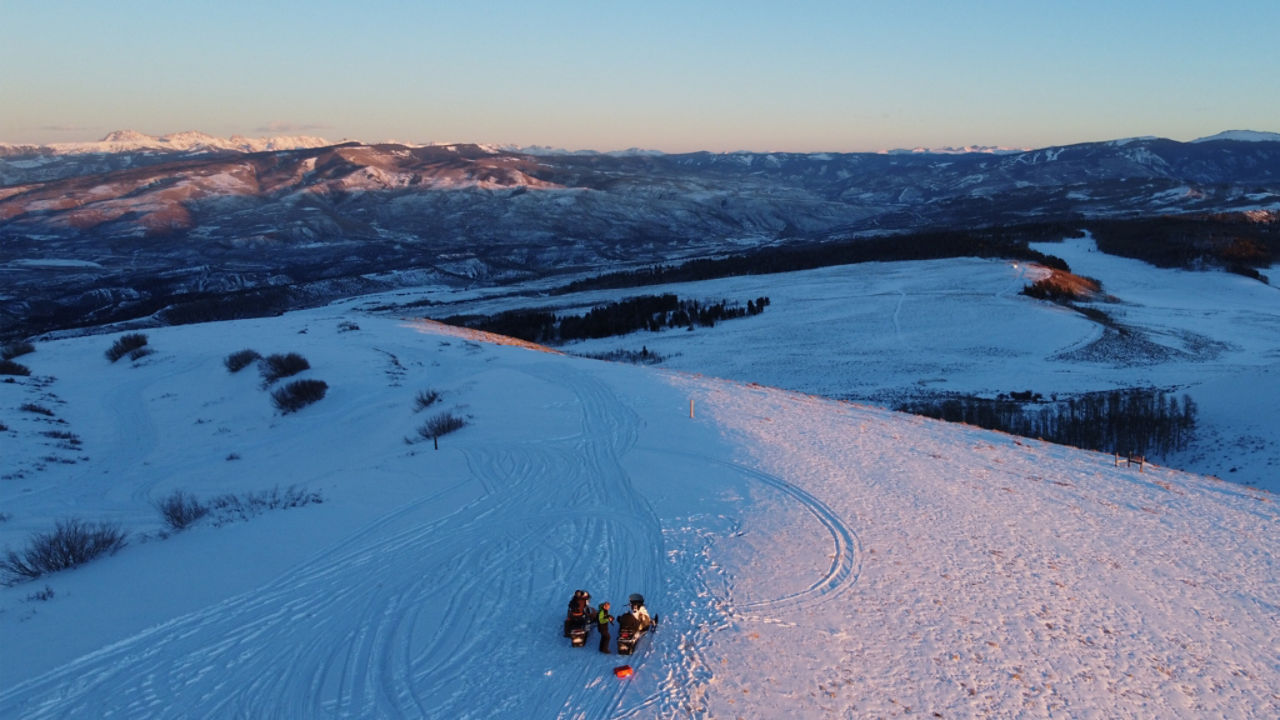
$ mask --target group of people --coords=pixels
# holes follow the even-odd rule
[[[576,590],[569,604],[568,616],[565,620],[564,633],[568,637],[572,628],[579,627],[589,627],[590,623],[595,622],[600,635],[599,650],[603,653],[609,653],[610,631],[610,624],[617,621],[620,631],[643,632],[651,626],[652,620],[644,604],[644,597],[639,594],[630,594],[629,599],[629,610],[617,618],[610,614],[611,604],[607,601],[601,603],[598,609],[590,606],[591,595],[585,590]]]

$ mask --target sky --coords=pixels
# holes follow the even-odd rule
[[[1036,3],[1000,0],[862,0],[584,2],[575,0],[456,2],[329,2],[0,0],[0,142],[42,143],[93,140],[120,128],[152,134],[197,130],[220,136],[311,135],[337,140],[489,143],[606,150],[640,147],[669,151],[871,151],[896,148],[983,145],[1037,147],[1146,135],[1188,140],[1230,129],[1280,131],[1280,45],[1274,41],[1280,6],[1275,0],[1184,1],[1124,0]]]

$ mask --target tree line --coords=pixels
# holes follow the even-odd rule
[[[714,301],[682,300],[675,294],[639,296],[595,307],[580,315],[568,314],[560,315],[544,310],[517,309],[490,315],[455,315],[439,320],[446,323],[495,333],[543,344],[551,344],[620,335],[642,330],[656,331],[670,327],[711,327],[722,321],[760,314],[770,303],[768,296],[751,299],[744,304],[724,300]]]
[[[1029,391],[995,398],[953,397],[902,404],[896,409],[952,422],[961,422],[981,427],[1093,450],[1160,457],[1185,449],[1193,437],[1196,425],[1197,405],[1188,395],[1177,397],[1163,390],[1136,388],[1092,393],[1047,401]]]
[[[1045,223],[1006,228],[1000,227],[972,230],[942,230],[890,236],[856,238],[781,247],[768,247],[720,258],[696,259],[673,265],[655,265],[630,271],[621,271],[578,280],[552,291],[558,295],[586,290],[618,288],[712,279],[733,276],[777,273],[875,261],[900,261],[968,257],[1007,258],[1031,261],[1068,272],[1070,267],[1062,259],[1030,249],[1026,243],[1035,240],[1059,240],[1065,236],[1079,236],[1079,230],[1063,225]]]
[[[1259,272],[1280,259],[1280,223],[1255,221],[1241,214],[1190,215],[1121,219],[1097,220],[1087,223],[1101,252],[1139,259],[1156,266],[1190,268],[1215,266],[1266,282],[1267,278]]]

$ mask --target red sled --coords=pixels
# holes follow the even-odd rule
[[[634,672],[633,668],[629,665],[623,665],[614,668],[613,671],[616,677],[621,678],[627,678],[632,676]]]

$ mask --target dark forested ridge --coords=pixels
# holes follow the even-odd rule
[[[1038,262],[1053,268],[1069,270],[1067,264],[1059,258],[1032,250],[1026,243],[1033,241],[1051,241],[1081,234],[1079,227],[1056,223],[1040,223],[1011,227],[999,227],[974,230],[944,230],[888,236],[867,237],[801,245],[762,248],[726,257],[697,259],[677,264],[655,265],[640,269],[605,274],[572,282],[553,292],[564,294],[586,290],[617,288],[712,279],[733,276],[778,273],[865,262],[924,260],[963,257],[1006,258]]]
[[[1257,270],[1280,260],[1280,224],[1274,220],[1257,219],[1247,214],[1167,216],[1117,220],[1095,220],[1086,224],[1102,252],[1141,260],[1160,267],[1192,267],[1215,266],[1267,282],[1267,278]]]
[[[442,322],[509,336],[537,343],[550,344],[625,334],[641,330],[656,331],[672,327],[714,326],[717,322],[759,314],[771,303],[768,297],[753,298],[744,304],[723,300],[713,301],[681,300],[674,294],[639,296],[595,307],[580,315],[559,315],[547,310],[516,309],[491,315],[456,315],[438,319]]]

